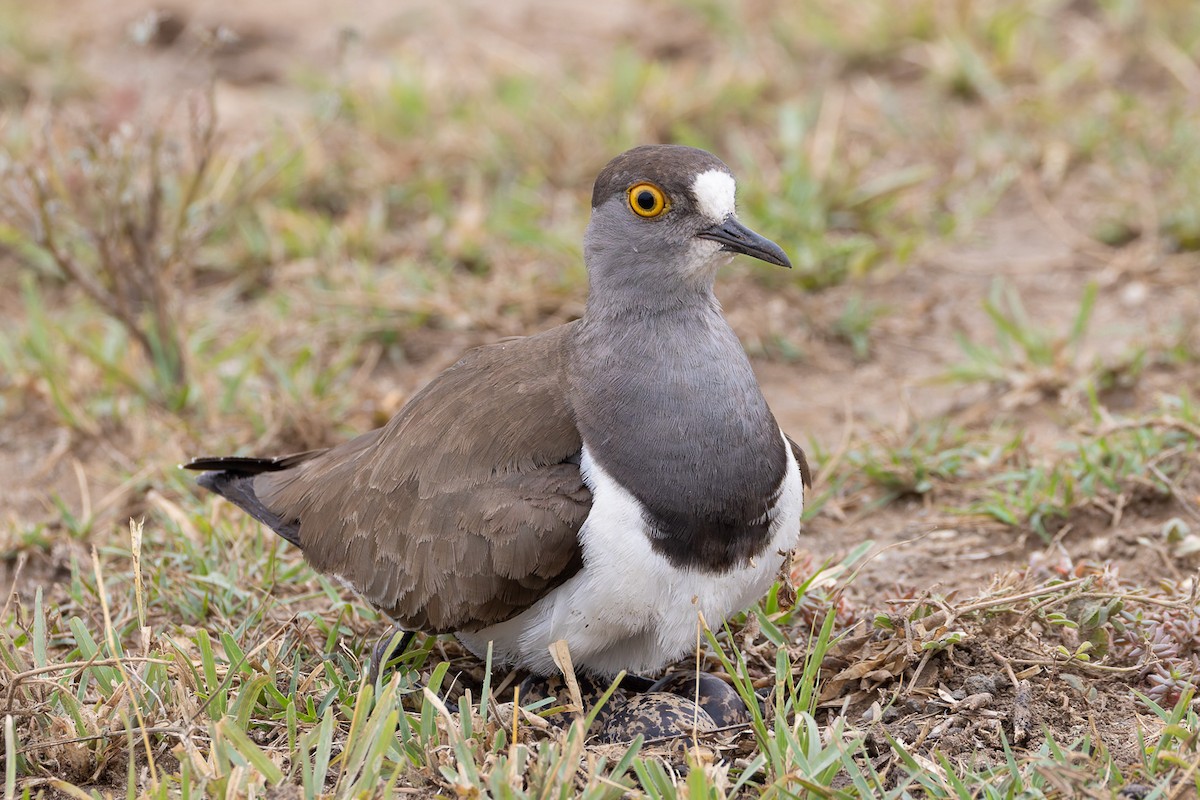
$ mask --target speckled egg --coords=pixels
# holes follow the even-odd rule
[[[613,713],[599,733],[599,740],[604,743],[626,743],[641,735],[647,740],[684,736],[691,737],[694,727],[697,733],[714,732],[718,727],[709,714],[691,700],[672,693],[652,691],[634,696]]]
[[[650,688],[649,692],[666,692],[691,700],[697,697],[697,682],[699,706],[710,716],[718,728],[742,724],[748,724],[752,719],[742,699],[734,687],[714,675],[708,673],[676,672],[666,675]]]

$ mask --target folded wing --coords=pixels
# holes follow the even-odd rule
[[[187,466],[208,471],[199,482],[224,495],[301,548],[315,569],[343,580],[405,628],[433,632],[475,630],[513,617],[577,572],[581,565],[577,534],[591,506],[591,495],[581,479],[577,459],[582,445],[564,398],[564,347],[573,326],[567,324],[533,337],[514,339],[473,350],[422,390],[385,426],[333,448],[279,459],[198,459]]]

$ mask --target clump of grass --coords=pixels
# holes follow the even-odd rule
[[[1003,448],[981,437],[973,437],[943,421],[916,423],[904,432],[882,432],[861,446],[850,449],[845,455],[846,465],[852,469],[854,488],[865,485],[882,489],[883,494],[871,500],[871,505],[885,505],[897,499],[929,496],[939,488],[986,473],[988,468],[1003,456]]]
[[[924,236],[917,231],[931,223],[903,201],[919,192],[934,175],[927,163],[906,164],[881,171],[870,171],[869,164],[841,156],[845,123],[842,118],[845,99],[840,90],[831,89],[814,108],[791,104],[780,108],[772,150],[777,166],[749,165],[754,172],[764,173],[771,179],[748,185],[741,201],[748,214],[770,228],[789,232],[784,242],[797,270],[791,279],[810,291],[837,285],[862,277],[883,264],[908,261]]]
[[[856,293],[848,298],[841,312],[833,324],[833,332],[837,338],[849,344],[857,361],[868,361],[871,353],[871,331],[876,321],[888,313],[887,307],[868,301],[860,294]]]
[[[967,511],[986,514],[1012,526],[1028,525],[1046,540],[1073,514],[1087,510],[1097,512],[1115,524],[1121,519],[1121,510],[1135,497],[1164,501],[1181,495],[1175,478],[1194,467],[1200,436],[1193,404],[1183,397],[1166,397],[1161,412],[1136,419],[1114,421],[1097,418],[1095,428],[1081,430],[1075,439],[1063,443],[1060,454],[1052,460],[1030,460],[1021,448],[1013,449],[1014,467],[989,476],[982,481],[982,496],[968,505]]]
[[[994,329],[995,345],[986,345],[971,341],[961,334],[956,338],[967,359],[947,370],[947,378],[959,382],[987,382],[1005,393],[1005,403],[1010,406],[1060,394],[1079,380],[1081,368],[1078,362],[1082,343],[1088,329],[1097,296],[1097,285],[1090,282],[1085,290],[1076,314],[1065,331],[1053,331],[1034,322],[1026,311],[1019,295],[1012,286],[996,281],[983,308]]]
[[[1065,437],[1050,455],[1031,447],[1023,431],[1001,422],[983,433],[954,427],[943,420],[916,424],[902,432],[884,431],[837,454],[835,464],[823,463],[822,470],[831,474],[831,486],[814,501],[818,506],[833,499],[841,505],[859,505],[866,512],[906,498],[919,498],[928,503],[951,496],[957,499],[949,513],[988,516],[1014,529],[1029,529],[1048,541],[1076,514],[1092,514],[1116,524],[1121,520],[1122,510],[1134,501],[1166,503],[1173,498],[1189,503],[1179,483],[1194,469],[1200,446],[1200,422],[1194,404],[1185,396],[1166,396],[1157,411],[1128,419],[1112,419],[1091,394],[1093,416]],[[821,463],[830,459],[818,450],[813,452]]]
[[[173,134],[169,119],[144,127],[127,124],[101,132],[81,124],[51,120],[45,124],[39,143],[0,162],[3,179],[0,196],[0,221],[5,227],[5,238],[34,268],[70,283],[121,326],[151,365],[150,396],[176,411],[188,402],[188,355],[180,324],[191,287],[196,255],[218,226],[245,204],[252,190],[240,164],[219,154],[217,119],[210,99],[189,105],[181,136]]]

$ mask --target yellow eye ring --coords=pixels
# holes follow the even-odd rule
[[[637,183],[628,190],[628,200],[631,210],[640,217],[647,218],[653,218],[661,215],[668,209],[669,205],[662,190],[650,183]]]

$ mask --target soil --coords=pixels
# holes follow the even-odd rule
[[[1039,202],[1017,185],[969,238],[921,254],[919,262],[810,295],[768,290],[746,278],[750,265],[737,263],[720,289],[729,318],[755,357],[762,386],[782,426],[795,438],[836,454],[846,441],[866,441],[881,431],[905,431],[916,421],[942,418],[967,429],[986,429],[1000,418],[1021,423],[1029,446],[1050,453],[1082,419],[1080,398],[1070,392],[1022,395],[938,380],[963,357],[955,336],[986,340],[995,332],[981,305],[998,277],[1020,290],[1030,316],[1060,330],[1069,327],[1087,283],[1099,283],[1100,299],[1081,361],[1121,359],[1134,342],[1166,331],[1170,320],[1200,319],[1200,293],[1185,290],[1190,276],[1168,264],[1132,271],[1100,263],[1071,236],[1070,221],[1047,215]],[[215,71],[219,112],[228,129],[249,131],[307,108],[307,102],[287,77],[306,70],[349,70],[370,77],[397,48],[444,65],[446,81],[471,80],[471,73],[514,58],[565,64],[625,41],[667,56],[688,38],[688,24],[644,25],[639,4],[522,0],[518,4],[367,1],[347,6],[310,0],[279,4],[218,0],[150,22],[151,6],[140,0],[111,0],[103,17],[73,13],[68,0],[50,0],[31,20],[42,36],[71,41],[85,72],[100,83],[92,90],[114,118],[140,104],[166,103],[184,88],[202,86]],[[1086,673],[1083,685],[1063,679],[1072,672],[1052,665],[1028,672],[1034,645],[1009,626],[1021,620],[975,616],[960,620],[964,642],[923,661],[911,652],[883,667],[873,680],[847,682],[829,706],[868,723],[873,749],[882,760],[889,751],[882,730],[924,753],[933,746],[956,761],[984,764],[1002,761],[1001,733],[1019,747],[1036,748],[1048,730],[1062,744],[1095,733],[1122,764],[1139,761],[1133,726],[1155,727],[1124,676]],[[1166,520],[1182,512],[1168,501],[1133,504],[1114,528],[1111,515],[1080,516],[1052,543],[985,518],[939,515],[928,498],[905,500],[874,509],[861,496],[849,505],[834,502],[807,524],[800,560],[837,562],[864,539],[875,545],[842,599],[869,620],[871,611],[895,613],[905,599],[937,595],[951,600],[978,597],[999,581],[1025,581],[1107,563],[1128,586],[1187,580],[1197,566],[1155,544]],[[6,425],[0,472],[7,477],[5,512],[13,521],[54,517],[44,498],[51,485],[70,507],[119,487],[88,486],[77,476],[89,463],[131,458],[93,441],[81,441],[29,413]],[[445,366],[478,336],[424,333],[406,373],[374,376],[407,392]],[[1149,365],[1134,384],[1105,398],[1113,408],[1151,409],[1160,393],[1197,383],[1196,365]],[[852,297],[885,310],[870,332],[870,354],[862,361],[834,333],[835,321]],[[857,631],[836,653],[844,666],[879,658],[896,639]],[[791,360],[770,357],[770,342],[783,331],[800,356]],[[25,566],[24,581],[39,582],[61,569],[49,560]],[[131,45],[129,32],[139,24],[151,45]],[[554,35],[560,30],[589,31],[586,40]],[[471,24],[475,38],[445,34]],[[954,507],[954,496],[937,496],[936,507]],[[227,43],[214,48],[203,43],[214,37]]]

